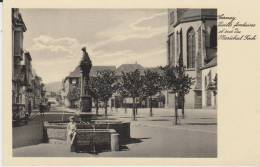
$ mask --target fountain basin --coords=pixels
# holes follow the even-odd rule
[[[43,140],[50,142],[48,143],[57,144],[66,144],[67,142],[67,123],[69,122],[63,122],[59,121],[55,122],[56,121],[49,122],[45,121],[44,124],[45,135],[45,139]]]
[[[76,112],[75,115],[77,120],[79,120],[79,119],[84,122],[90,122],[92,120],[100,119],[104,119],[104,116],[102,115],[96,115],[95,113],[81,112]]]
[[[77,132],[77,139],[75,145],[76,151],[81,150],[85,150],[87,149],[88,151],[99,150],[106,150],[117,151],[119,150],[118,133],[116,133],[116,131],[112,129],[78,129]]]
[[[77,128],[78,130],[85,129],[93,129],[94,126],[96,130],[103,129],[112,129],[116,131],[119,135],[119,142],[121,142],[130,138],[130,122],[125,122],[114,120],[92,120],[90,124],[87,124],[78,122],[77,124]],[[55,121],[57,122],[54,121],[50,122],[44,122],[44,127],[46,135],[46,139],[49,143],[58,144],[63,144],[67,142],[67,122]]]
[[[121,141],[126,140],[130,138],[131,137],[130,132],[130,122],[125,122],[117,120],[93,120],[92,122],[94,123],[98,130],[99,128],[102,129],[104,128],[109,129],[114,129],[119,135],[120,142]]]

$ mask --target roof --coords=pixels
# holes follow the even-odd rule
[[[119,76],[124,72],[126,73],[128,72],[132,72],[136,70],[137,68],[143,75],[143,73],[145,70],[149,70],[157,72],[161,75],[162,74],[163,74],[162,70],[158,67],[153,67],[145,68],[139,64],[135,63],[136,64],[123,64],[116,68],[116,66],[92,66],[90,73],[90,76],[96,76],[96,75],[98,71],[107,70],[115,71],[116,75]],[[69,78],[79,78],[81,74],[81,71],[79,66],[78,66],[64,79],[63,83],[64,82]]]
[[[143,71],[145,70],[145,68],[139,64],[135,63],[136,64],[123,64],[119,66],[116,70],[116,75],[121,75],[122,72],[128,73],[126,72],[132,72],[138,69],[138,70]]]
[[[91,76],[96,76],[98,71],[108,70],[115,71],[116,71],[116,66],[94,66],[91,68],[90,75]]]
[[[109,70],[114,71],[116,70],[116,66],[92,66],[90,73],[90,76],[96,76],[96,75],[98,71]],[[81,71],[80,66],[78,66],[74,69],[75,70],[71,72],[66,78],[79,78],[81,74]]]
[[[213,67],[217,65],[217,57],[215,57],[211,60],[201,68],[202,70],[208,68]]]
[[[163,75],[163,70],[160,69],[160,67],[148,67],[150,68],[145,68],[145,70],[150,70],[154,72],[156,72],[160,75]]]
[[[78,66],[65,78],[75,78],[80,77],[80,71],[81,71],[79,66]]]

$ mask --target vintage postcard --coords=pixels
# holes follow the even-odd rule
[[[167,164],[204,165],[252,165],[259,165],[260,149],[260,119],[259,100],[260,69],[259,26],[260,12],[256,9],[257,1],[239,4],[228,2],[193,1],[188,4],[180,1],[150,2],[144,0],[136,2],[104,1],[66,1],[62,2],[24,0],[20,1],[12,0],[4,3],[4,71],[5,75],[4,86],[4,134],[5,160],[6,164],[40,165],[84,165],[97,164],[101,165],[146,164],[163,165]]]

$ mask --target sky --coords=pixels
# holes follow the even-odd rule
[[[113,65],[117,67],[123,64],[138,63],[145,67],[152,67],[166,64],[167,48],[167,9],[160,9],[20,9],[24,21],[28,31],[24,32],[24,49],[30,52],[32,59],[32,65],[38,75],[42,77],[44,83],[59,81],[63,79],[78,65],[82,55],[81,47],[85,46],[94,66]]]

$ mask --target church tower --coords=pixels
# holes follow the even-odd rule
[[[172,66],[176,66],[181,55],[183,59],[183,63],[186,68],[186,73],[195,79],[195,83],[192,88],[189,94],[185,96],[185,108],[203,108],[203,68],[214,59],[216,59],[217,47],[217,26],[217,9],[168,9],[168,38],[167,42],[168,48],[168,54],[167,56],[168,64]],[[169,99],[170,106],[174,104],[174,99],[171,100]]]

